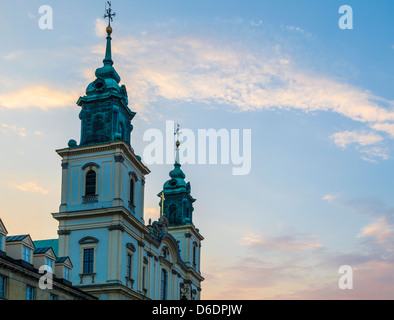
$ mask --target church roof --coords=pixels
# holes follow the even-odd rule
[[[47,240],[41,240],[33,241],[35,248],[35,250],[46,250],[43,252],[45,252],[50,248],[52,248],[56,257],[58,254],[58,239],[49,239]],[[41,251],[40,253],[42,253]]]
[[[25,234],[27,235],[22,235],[10,236],[6,237],[6,242],[13,242],[20,241],[26,238],[29,235]]]

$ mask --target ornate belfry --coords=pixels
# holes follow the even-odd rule
[[[86,96],[79,98],[77,103],[82,109],[79,116],[82,122],[80,145],[85,145],[101,143],[112,141],[121,140],[130,145],[130,137],[133,127],[130,122],[134,117],[136,113],[132,111],[128,108],[128,98],[125,85],[119,85],[121,79],[113,65],[111,45],[111,40],[112,28],[110,23],[115,15],[112,11],[110,6],[105,16],[110,20],[106,31],[107,33],[106,42],[107,40],[105,57],[103,61],[104,65],[96,70],[95,74],[96,78],[86,89]]]
[[[130,110],[125,86],[120,84],[120,78],[113,66],[111,49],[112,31],[111,22],[114,15],[110,2],[105,16],[108,20],[105,55],[102,66],[95,71],[95,80],[88,85],[85,96],[79,98],[77,103],[81,108],[81,137],[79,145],[75,140],[70,140],[67,148],[56,150],[62,159],[62,171],[61,204],[58,212],[52,215],[59,223],[58,255],[70,258],[73,265],[71,280],[73,285],[102,299],[200,299],[201,283],[204,279],[200,272],[201,242],[203,238],[193,223],[193,199],[191,195],[190,183],[186,183],[179,159],[179,138],[176,144],[176,157],[174,168],[170,173],[170,179],[164,185],[161,193],[160,214],[159,220],[145,225],[144,208],[145,176],[151,172],[143,163],[130,144],[130,136],[133,128],[131,122],[136,113]]]
[[[193,204],[196,200],[191,195],[191,187],[190,182],[185,182],[185,175],[181,168],[179,153],[180,144],[179,139],[180,132],[179,125],[176,131],[177,138],[176,145],[174,169],[169,174],[171,179],[165,182],[162,192],[157,196],[164,196],[164,204],[160,203],[163,207],[163,214],[168,220],[170,226],[193,225],[193,210],[194,212]],[[161,203],[163,200],[161,197]]]

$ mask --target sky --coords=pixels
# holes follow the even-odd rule
[[[251,132],[250,147],[250,169],[240,175],[233,175],[233,169],[240,165],[231,156],[228,164],[220,157],[217,164],[197,162],[199,150],[195,150],[195,162],[185,160],[192,148],[181,153],[182,169],[191,185],[195,201],[194,223],[204,237],[202,248],[203,299],[392,299],[394,295],[394,181],[393,177],[394,115],[394,30],[393,26],[394,2],[390,0],[372,1],[240,0],[161,0],[137,1],[113,0],[112,5],[115,15],[112,38],[114,66],[128,90],[129,107],[138,113],[133,120],[132,145],[136,153],[142,155],[150,143],[144,136],[153,128],[165,134],[167,120],[179,123],[184,134],[181,140],[187,146],[186,132],[194,134],[198,145],[198,130],[221,130],[231,137],[231,152],[237,148],[240,156],[249,142],[242,139],[244,132]],[[10,235],[29,233],[34,240],[56,238],[57,224],[50,214],[58,211],[60,203],[61,160],[54,150],[66,147],[70,139],[80,140],[79,108],[75,103],[95,77],[94,70],[101,66],[105,48],[105,1],[69,1],[0,0],[2,38],[0,52],[0,216]],[[145,203],[145,221],[159,216],[158,196],[173,164],[148,163],[151,172],[146,178]],[[52,29],[40,29],[41,5],[51,5],[53,16]],[[339,268],[346,265],[352,268],[353,289],[341,289]],[[352,29],[340,29],[339,21],[346,13],[338,13],[343,4],[352,8]]]

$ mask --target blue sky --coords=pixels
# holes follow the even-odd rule
[[[392,20],[394,5],[392,1],[178,1],[111,1],[117,17],[113,23],[113,59],[117,70],[128,90],[130,106],[138,114],[133,121],[132,143],[136,153],[142,154],[148,143],[143,141],[143,133],[152,128],[164,131],[166,120],[172,120],[197,133],[198,129],[252,129],[252,168],[249,175],[233,177],[230,165],[183,165],[183,170],[191,183],[193,196],[197,198],[194,221],[205,238],[203,245],[203,298],[341,298],[391,298],[394,291],[393,265],[394,215],[392,167],[394,130],[394,30]],[[0,145],[3,151],[0,163],[1,217],[10,234],[30,233],[34,239],[55,238],[57,226],[49,213],[57,211],[60,203],[60,159],[55,151],[66,146],[69,139],[80,140],[79,108],[74,104],[94,78],[94,70],[102,65],[105,43],[104,1],[2,1],[0,9],[7,14],[0,22],[3,33],[0,55]],[[151,173],[146,179],[146,217],[156,217],[159,212],[157,194],[168,177],[172,165],[150,165]],[[346,263],[354,269],[354,290],[338,289],[338,268]],[[38,9],[43,3],[53,7],[53,30],[40,30]],[[353,30],[340,30],[338,8],[345,3],[353,8]]]

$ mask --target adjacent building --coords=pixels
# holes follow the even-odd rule
[[[73,286],[70,280],[72,269],[72,263],[68,257],[57,257],[51,247],[44,247],[36,246],[29,234],[23,235],[7,236],[8,232],[0,218],[0,299],[19,300],[96,300],[97,298]]]

